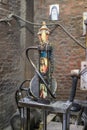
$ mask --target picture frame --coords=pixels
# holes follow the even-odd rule
[[[86,19],[87,21],[87,12],[83,12],[83,35],[86,35],[86,26],[84,22],[85,22]]]
[[[59,19],[59,4],[52,4],[54,5],[50,5],[49,8],[49,14],[50,20],[53,20],[54,21]]]

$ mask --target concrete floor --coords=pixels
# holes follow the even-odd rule
[[[47,127],[47,130],[62,130],[62,124],[58,122],[50,122]],[[83,128],[83,126],[79,126],[71,124],[70,126],[70,130],[82,130]]]
[[[12,130],[11,126],[8,126],[8,127],[3,130]]]
[[[47,129],[48,130],[62,130],[62,124],[58,122],[50,122],[49,124],[48,122]],[[70,126],[70,130],[83,130],[83,126],[78,126],[71,124]],[[3,130],[12,130],[10,126],[8,126],[8,127]]]

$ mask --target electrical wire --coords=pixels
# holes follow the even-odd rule
[[[39,23],[34,23],[27,20],[25,20],[19,16],[13,13],[10,14],[6,17],[4,19],[0,19],[0,22],[8,22],[12,20],[12,16],[13,17],[16,19],[18,19],[28,24],[35,26],[39,26],[43,25]],[[66,30],[65,27],[63,27],[58,21],[57,23],[53,23],[47,24],[47,26],[51,26],[54,25],[55,27],[52,31],[51,29],[51,34],[59,25],[61,28],[61,30],[62,28],[64,32],[73,40],[80,46],[84,49],[86,49],[86,47],[82,45],[79,41]],[[1,8],[0,7],[0,9],[1,9]]]

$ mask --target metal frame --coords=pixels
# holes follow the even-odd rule
[[[26,98],[24,98],[20,100],[19,99],[18,105],[21,106],[19,107],[23,109],[24,107],[26,110],[26,117],[27,117],[26,119],[26,130],[30,130],[30,110],[31,108],[35,108],[42,109],[43,111],[43,130],[47,130],[47,116],[46,112],[54,113],[58,114],[56,113],[62,113],[63,117],[62,130],[69,130],[69,115],[70,109],[72,105],[72,103],[68,101],[69,102],[63,101],[56,101],[53,103],[49,104],[45,104],[39,103],[30,99],[25,97]],[[23,122],[21,122],[21,129],[24,130],[25,130],[25,128],[23,128],[24,124],[23,124],[25,121]],[[21,117],[22,119],[22,116]]]

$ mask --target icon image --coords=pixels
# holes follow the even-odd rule
[[[40,98],[46,98],[47,96],[47,90],[44,84],[40,84]]]
[[[86,26],[84,22],[86,19],[87,21],[87,12],[83,12],[83,35],[86,35]]]
[[[46,73],[48,69],[47,60],[47,58],[45,58],[41,57],[40,60],[40,72],[42,73]]]
[[[59,5],[57,4],[53,4],[55,5],[50,5],[49,11],[49,15],[51,20],[58,20],[59,16]]]

